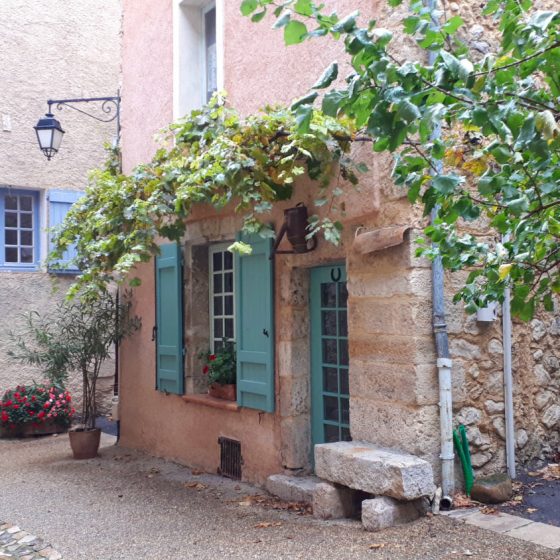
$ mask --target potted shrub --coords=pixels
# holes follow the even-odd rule
[[[237,369],[236,360],[235,343],[230,341],[224,340],[221,345],[221,347],[214,352],[208,351],[198,356],[204,361],[203,369],[203,373],[208,376],[208,380],[209,388],[208,392],[210,396],[227,400],[235,401],[237,397],[236,388],[236,373]]]
[[[45,345],[55,348],[59,355],[57,362],[58,366],[64,369],[63,379],[69,373],[76,373],[81,376],[82,386],[82,403],[81,423],[69,431],[70,443],[75,459],[85,459],[95,457],[98,451],[100,439],[100,430],[96,428],[97,408],[97,383],[103,362],[110,357],[113,346],[139,327],[139,319],[130,317],[130,303],[127,298],[124,303],[118,303],[115,297],[108,293],[103,293],[97,300],[62,302],[51,316],[40,317],[36,314],[30,316],[28,324],[28,334],[33,334],[32,341],[28,341],[24,335],[17,336],[17,352],[12,352],[13,356],[24,362],[40,365],[49,365],[49,359],[45,350]]]
[[[32,384],[34,385],[21,385],[5,392],[0,401],[0,426],[3,437],[18,437],[59,433],[66,431],[70,425],[75,412],[69,392],[62,388],[53,386]]]

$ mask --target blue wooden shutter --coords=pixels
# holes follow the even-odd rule
[[[61,191],[53,190],[48,192],[49,208],[49,228],[60,225],[73,203],[83,196],[84,192],[68,191]],[[49,264],[49,270],[56,272],[76,273],[80,271],[72,261],[76,256],[76,249],[72,244],[64,254],[63,258],[58,261]],[[52,233],[49,242],[49,252],[53,250],[52,237]]]
[[[274,412],[274,329],[273,312],[274,308],[273,291],[273,262],[270,258],[272,243],[272,239],[264,239],[258,236],[238,237],[252,246],[252,254],[243,256],[236,254],[236,339],[237,361],[237,390],[238,402],[241,406],[270,412]]]
[[[183,303],[182,292],[181,247],[176,243],[160,245],[160,255],[156,257],[156,348],[157,390],[180,394],[184,394],[183,339]]]

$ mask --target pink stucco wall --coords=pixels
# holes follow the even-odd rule
[[[362,179],[362,192],[351,191],[347,201],[345,243],[339,249],[322,242],[318,251],[298,257],[284,256],[276,258],[276,412],[272,415],[246,409],[238,411],[216,409],[155,391],[155,349],[151,337],[154,315],[153,263],[141,266],[138,272],[144,283],[135,292],[135,312],[142,317],[142,330],[124,343],[121,355],[121,424],[123,445],[141,448],[212,472],[218,465],[218,437],[222,435],[242,441],[244,478],[259,482],[272,473],[309,464],[309,422],[307,398],[309,382],[306,306],[300,307],[307,297],[304,274],[297,272],[323,263],[344,261],[357,228],[372,221],[394,223],[395,217],[406,202],[380,208],[378,196],[389,165],[382,157],[374,161],[371,152],[362,146],[363,155],[371,169],[370,174]],[[171,121],[173,104],[172,63],[172,1],[124,0],[123,76],[123,160],[125,171],[150,158],[155,149],[154,135]],[[285,48],[281,32],[270,31],[270,21],[256,25],[239,15],[239,0],[225,0],[224,77],[231,104],[244,113],[252,112],[268,103],[285,103],[306,92],[342,46],[334,42],[312,43]],[[225,211],[218,221],[210,209],[198,208],[190,223],[205,239],[232,239],[235,232]],[[369,16],[373,15],[369,1],[334,1],[341,14],[362,7]],[[313,195],[309,189],[298,190],[297,201],[310,202]],[[282,219],[283,206],[278,204],[271,218],[278,227]],[[205,223],[219,222],[209,235],[203,231]],[[221,226],[229,220],[231,226]]]

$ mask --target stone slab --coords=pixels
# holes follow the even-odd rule
[[[432,467],[428,462],[414,456],[379,447],[370,443],[355,441],[315,445],[315,472],[320,478],[379,496],[387,496],[406,501],[433,495],[435,488]]]
[[[400,502],[392,498],[386,497],[380,497],[369,500],[362,501],[362,523],[366,531],[378,531],[390,527],[410,522],[419,518],[423,510],[417,502]]]
[[[313,496],[313,515],[320,519],[340,519],[353,517],[356,512],[357,506],[354,499],[356,491],[346,487],[340,486],[327,482],[321,482],[316,485]]]
[[[462,518],[467,524],[490,530],[499,533],[506,533],[512,530],[523,526],[532,523],[530,520],[503,513],[491,514],[484,514],[478,511],[470,515]]]
[[[505,533],[507,535],[537,544],[544,547],[559,551],[560,549],[560,527],[559,527],[537,522],[529,522],[529,523],[515,528]]]
[[[275,474],[268,477],[266,483],[266,488],[268,492],[286,501],[300,502],[308,504],[313,504],[313,498],[314,492],[317,486],[321,481],[315,477],[301,477],[278,474]]]

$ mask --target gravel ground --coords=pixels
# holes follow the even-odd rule
[[[218,558],[235,559],[304,559],[339,560],[365,558],[400,560],[420,559],[424,560],[474,557],[486,560],[535,560],[558,559],[558,555],[543,548],[437,516],[375,534],[364,532],[358,521],[326,522],[292,512],[266,508],[252,503],[247,496],[263,493],[258,488],[210,475],[194,475],[187,469],[176,464],[112,445],[115,438],[103,434],[101,457],[87,461],[72,461],[66,435],[29,440],[0,440],[0,520],[16,523],[24,530],[48,540],[67,560],[152,560],[183,559],[214,560]]]

